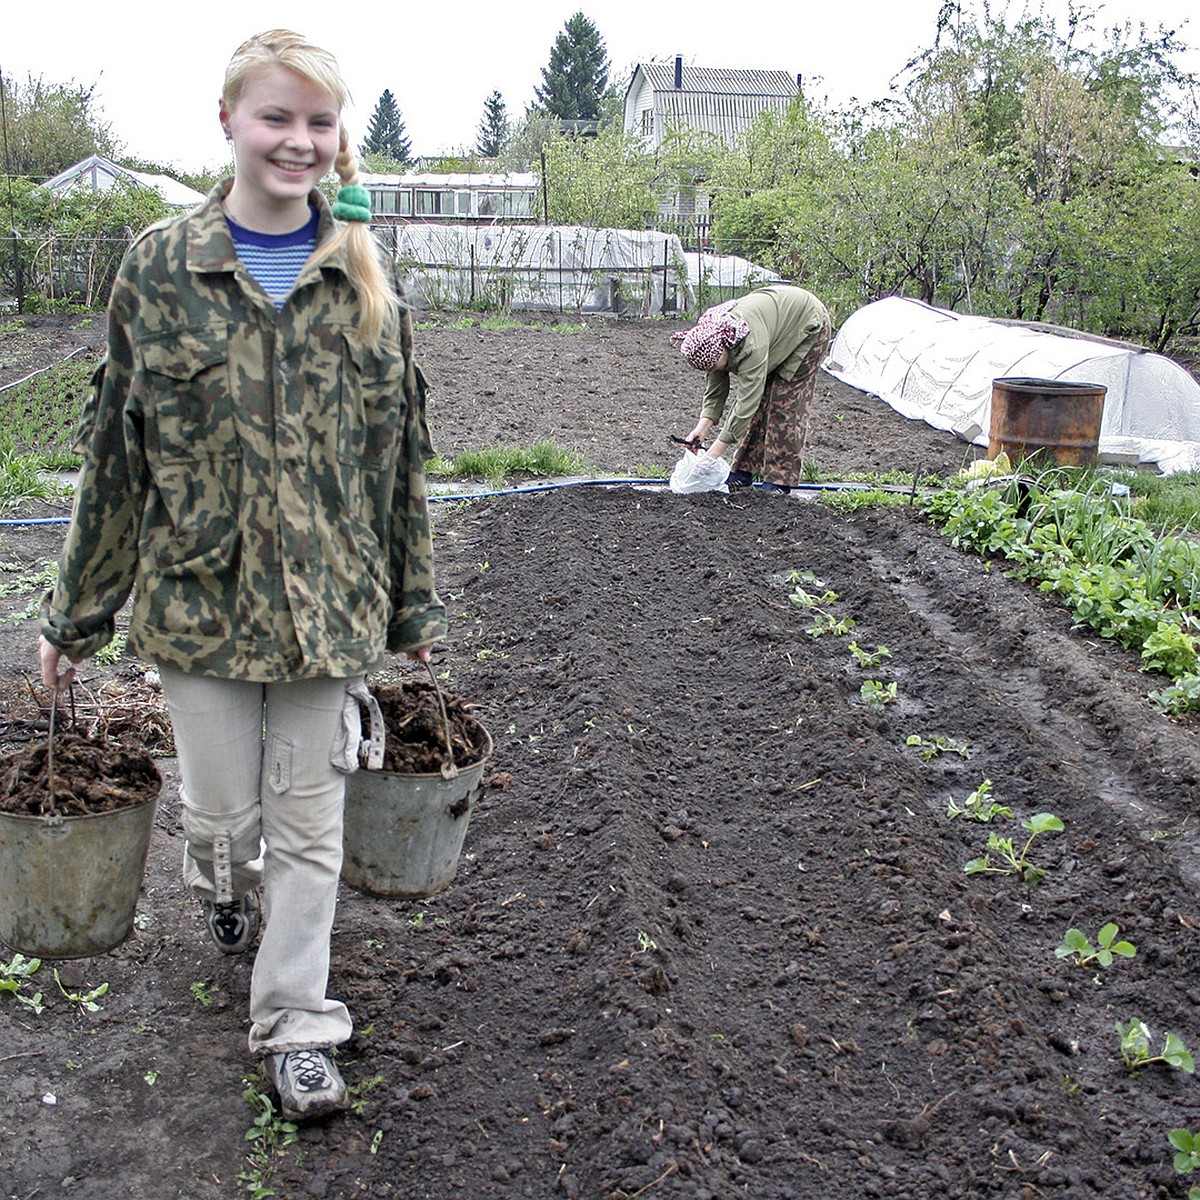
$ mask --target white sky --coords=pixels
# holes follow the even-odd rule
[[[614,80],[624,85],[635,62],[683,56],[690,66],[777,69],[804,76],[805,94],[838,102],[883,99],[893,76],[933,37],[940,0],[837,0],[829,5],[788,0],[458,0],[447,3],[367,3],[355,7],[347,0],[236,0],[208,6],[166,4],[159,0],[62,0],[58,4],[9,3],[0,24],[0,72],[18,82],[31,73],[50,83],[96,84],[101,113],[130,155],[187,169],[220,166],[230,158],[217,121],[217,99],[226,62],[237,44],[251,34],[282,25],[302,33],[335,53],[357,103],[344,114],[354,144],[360,141],[380,93],[389,87],[397,99],[415,155],[473,148],[487,95],[499,89],[512,119],[531,103],[556,36],[572,13],[583,10],[604,38]],[[1102,29],[1129,20],[1176,28],[1185,42],[1200,43],[1200,19],[1185,22],[1195,0],[1108,0],[1092,4]],[[1020,15],[1023,0],[993,0],[994,11]],[[1046,14],[1065,15],[1069,0],[1043,0]],[[1200,55],[1193,51],[1182,65],[1200,75]]]

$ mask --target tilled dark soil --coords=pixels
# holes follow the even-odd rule
[[[808,498],[747,494],[678,497],[647,485],[587,486],[435,504],[439,582],[452,622],[434,668],[492,732],[495,750],[455,883],[423,903],[344,893],[333,941],[332,993],[351,1005],[357,1032],[341,1058],[361,1111],[310,1129],[275,1156],[254,1156],[244,1043],[250,960],[217,955],[176,875],[181,850],[173,760],[161,760],[166,779],[135,936],[107,956],[53,964],[76,996],[108,982],[95,1013],[66,998],[45,966],[20,993],[44,992],[42,1013],[0,992],[0,1158],[5,1195],[208,1200],[249,1193],[245,1171],[283,1196],[818,1200],[845,1197],[1161,1198],[1187,1194],[1171,1167],[1170,1128],[1200,1128],[1196,1078],[1158,1065],[1130,1074],[1122,1063],[1115,1023],[1144,1019],[1159,1049],[1168,1030],[1200,1050],[1200,854],[1195,831],[1200,772],[1196,727],[1157,715],[1134,657],[1073,632],[1068,615],[989,564],[954,551],[908,506],[842,514]],[[434,440],[442,452],[577,433],[591,465],[616,474],[671,459],[665,432],[687,432],[699,382],[670,359],[663,326],[635,321],[572,335],[542,331],[424,330]],[[964,447],[823,379],[811,439],[822,468],[954,470]],[[1030,847],[1045,882],[963,873],[994,831],[1024,844],[1019,820],[1049,810],[1066,824]],[[1095,934],[1112,920],[1139,952],[1105,970],[1080,968],[1053,954],[1069,926]],[[3,530],[4,581],[23,578],[55,545],[55,526]],[[986,778],[1017,817],[991,827],[945,816]],[[0,665],[10,683],[34,668],[30,621],[0,634]],[[814,612],[792,602],[798,571],[830,615],[856,622],[848,634],[813,636]],[[896,684],[896,699],[876,711],[860,692],[867,680]],[[964,748],[923,758],[911,735]],[[861,668],[849,645],[890,656]],[[128,663],[100,674],[142,680]],[[2,598],[17,613],[29,595]]]

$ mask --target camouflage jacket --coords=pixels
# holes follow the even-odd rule
[[[356,300],[340,255],[304,267],[280,312],[237,258],[220,205],[228,180],[194,213],[150,227],[130,246],[113,289],[106,356],[86,402],[76,446],[84,461],[57,585],[43,604],[42,632],[71,658],[88,657],[111,640],[115,614],[134,590],[129,646],[144,659],[200,674],[257,681],[353,676],[375,667],[383,655],[427,645],[445,634],[445,610],[435,591],[424,465],[432,453],[425,418],[425,385],[412,356],[411,320],[405,311],[397,339],[371,351],[356,336]],[[333,235],[336,224],[323,197],[312,194],[320,209],[318,241]]]

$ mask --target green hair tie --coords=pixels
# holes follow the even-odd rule
[[[336,200],[332,207],[332,214],[340,220],[369,222],[371,218],[370,194],[366,188],[359,185],[346,185],[339,189]]]

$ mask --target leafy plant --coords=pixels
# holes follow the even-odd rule
[[[948,799],[947,818],[954,819],[960,816],[981,823],[990,823],[998,817],[1012,818],[1014,814],[1010,808],[999,803],[991,794],[993,785],[990,779],[985,778],[975,790],[968,795],[963,806],[959,806],[952,796]]]
[[[1059,958],[1075,957],[1076,966],[1085,967],[1094,962],[1105,969],[1113,963],[1115,957],[1132,958],[1136,953],[1136,947],[1128,941],[1115,941],[1120,927],[1110,922],[1100,927],[1097,937],[1098,944],[1094,946],[1082,931],[1076,928],[1068,929],[1061,944],[1055,949],[1055,956]]]
[[[878,680],[871,679],[864,682],[860,688],[860,694],[866,703],[871,707],[881,711],[886,705],[895,701],[898,695],[898,686],[895,681],[885,684]]]
[[[24,988],[41,967],[42,961],[38,958],[28,958],[18,952],[8,963],[0,963],[0,993],[12,993],[17,1002],[37,1013],[44,1011],[43,993],[39,991],[31,995],[25,994]]]
[[[918,757],[927,762],[945,753],[954,753],[965,759],[971,758],[969,748],[964,744],[958,743],[939,734],[935,734],[928,738],[923,737],[918,734],[911,734],[906,737],[905,745],[920,748]]]
[[[213,999],[209,991],[209,986],[207,982],[203,981],[193,981],[190,986],[191,993],[195,1001],[200,1005],[204,1007],[208,1007],[213,1003]]]
[[[1127,1068],[1132,1072],[1151,1064],[1162,1063],[1190,1074],[1195,1072],[1193,1057],[1179,1037],[1173,1033],[1168,1033],[1165,1038],[1163,1048],[1159,1054],[1151,1054],[1151,1031],[1140,1019],[1134,1018],[1124,1025],[1117,1021],[1116,1029],[1120,1037],[1120,1051]]]
[[[861,647],[857,642],[852,640],[849,644],[849,649],[860,667],[868,669],[878,666],[882,661],[891,657],[890,651],[886,645],[877,645],[875,651],[868,651]]]
[[[278,1114],[269,1096],[258,1089],[259,1077],[247,1077],[242,1080],[245,1085],[242,1096],[255,1112],[253,1124],[244,1136],[250,1146],[247,1156],[247,1168],[239,1173],[238,1180],[251,1200],[262,1200],[275,1195],[268,1182],[282,1151],[297,1140],[297,1125]]]
[[[1029,851],[1036,838],[1045,832],[1058,832],[1064,829],[1063,821],[1051,813],[1038,813],[1021,823],[1030,835],[1019,851],[1015,848],[1014,839],[1001,837],[994,833],[990,834],[985,855],[968,862],[964,868],[965,874],[990,873],[1015,874],[1032,886],[1036,886],[1043,878],[1046,871],[1033,865],[1029,858]]]
[[[100,1011],[100,1006],[95,1002],[107,993],[109,986],[107,982],[102,983],[96,987],[86,991],[71,992],[64,986],[57,968],[52,972],[56,983],[62,995],[69,1001],[77,1005],[83,1011],[94,1013]]]
[[[1177,1128],[1170,1131],[1169,1136],[1170,1145],[1176,1150],[1173,1161],[1174,1168],[1177,1174],[1189,1174],[1196,1170],[1200,1170],[1200,1132],[1192,1132],[1185,1128]],[[1200,1200],[1200,1187],[1191,1187],[1188,1194],[1189,1200]]]

